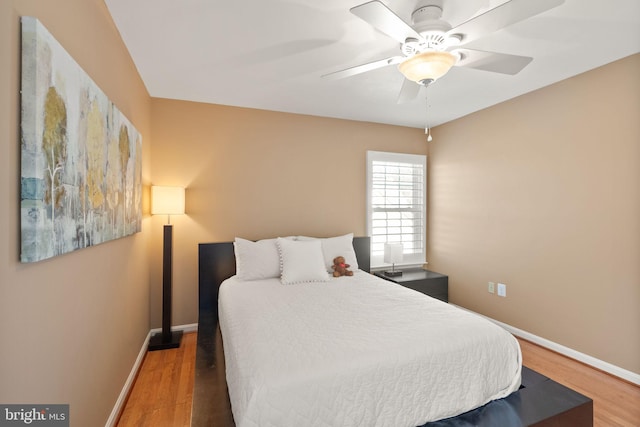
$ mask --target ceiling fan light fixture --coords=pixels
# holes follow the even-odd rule
[[[433,82],[447,73],[457,60],[456,56],[448,52],[432,51],[422,52],[404,60],[398,66],[399,71],[409,80],[419,83],[423,81],[429,82]]]

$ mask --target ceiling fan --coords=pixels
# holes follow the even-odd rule
[[[516,74],[532,61],[531,57],[467,49],[464,45],[485,35],[561,5],[565,0],[511,0],[470,19],[454,28],[442,18],[444,6],[447,0],[419,0],[411,16],[412,25],[408,24],[379,0],[374,0],[351,8],[350,12],[400,43],[400,55],[374,61],[324,75],[329,78],[344,78],[390,65],[396,65],[405,78],[398,100],[400,104],[416,97],[421,86],[427,86],[446,74],[453,65],[512,75]]]

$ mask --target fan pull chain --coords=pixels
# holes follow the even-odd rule
[[[429,105],[428,94],[425,98],[426,109],[425,114],[426,125],[425,126],[425,133],[427,136],[427,142],[431,142],[433,139],[430,130],[428,116]],[[425,89],[428,90],[428,89],[429,88]]]

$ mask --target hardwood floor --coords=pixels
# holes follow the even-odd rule
[[[592,399],[594,403],[594,427],[640,427],[640,387],[603,372],[564,356],[524,340],[519,339],[523,355],[523,364],[545,376],[578,392]]]
[[[187,333],[183,335],[181,348],[148,352],[147,353],[124,408],[116,426],[127,427],[138,427],[147,426],[160,427],[189,426],[191,422],[191,408],[195,373],[196,333]]]
[[[117,426],[162,426],[175,427],[190,426],[191,406],[195,369],[196,333],[188,333],[183,336],[181,348],[147,353]],[[519,339],[522,350],[524,365],[594,400],[594,427],[640,427],[640,387],[629,383],[576,361],[526,341]]]

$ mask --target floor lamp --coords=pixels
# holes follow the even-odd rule
[[[181,187],[151,186],[151,215],[167,215],[167,223],[164,227],[163,244],[163,270],[162,303],[162,332],[154,334],[150,339],[148,350],[153,351],[180,347],[182,335],[182,331],[171,331],[172,293],[172,239],[173,227],[170,222],[170,215],[185,214],[185,189]]]

